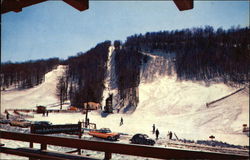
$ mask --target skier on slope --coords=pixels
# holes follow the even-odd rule
[[[120,126],[123,125],[123,118],[121,116],[120,125]]]

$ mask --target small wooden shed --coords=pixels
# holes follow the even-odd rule
[[[45,113],[46,111],[46,107],[44,106],[37,106],[37,108],[36,112],[39,113]]]
[[[101,108],[101,107],[100,103],[92,102],[85,102],[84,104],[84,108],[87,109],[88,108],[90,110],[97,110]]]

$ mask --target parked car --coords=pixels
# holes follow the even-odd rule
[[[138,144],[153,145],[155,144],[155,141],[154,140],[149,138],[148,135],[144,134],[136,134],[130,139],[131,143]]]
[[[10,122],[10,120],[6,119],[1,119],[0,122],[0,124],[9,124]]]
[[[108,128],[101,128],[100,130],[96,130],[92,131],[89,132],[89,135],[92,135],[93,137],[104,138],[102,139],[112,140],[114,141],[118,139],[120,136],[118,133],[112,133],[110,129]]]
[[[53,125],[52,124],[52,123],[48,121],[36,121],[32,122],[32,125],[47,126]]]
[[[31,122],[26,120],[20,119],[22,120],[14,120],[10,122],[10,125],[13,126],[23,127],[26,128],[30,126],[31,124]]]

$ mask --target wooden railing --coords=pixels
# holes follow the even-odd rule
[[[176,149],[164,148],[148,146],[140,145],[127,144],[123,144],[108,142],[103,142],[86,140],[71,138],[59,137],[40,135],[35,134],[19,133],[3,131],[0,131],[0,138],[5,139],[15,140],[28,142],[39,143],[41,144],[41,150],[46,149],[45,145],[52,145],[84,149],[104,152],[105,154],[104,159],[111,159],[113,153],[129,155],[146,157],[166,159],[247,159],[250,157],[246,155],[221,154],[223,153],[206,152]],[[1,147],[0,152],[6,153],[7,148]],[[49,151],[47,151],[38,153],[42,156]],[[26,154],[27,157],[31,157],[33,156]],[[17,152],[21,152],[18,149]],[[16,154],[13,151],[12,154]],[[37,158],[37,155],[33,157]],[[48,156],[48,154],[45,155]],[[50,157],[52,159],[54,158]]]

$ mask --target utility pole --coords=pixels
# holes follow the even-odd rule
[[[87,129],[88,123],[88,113],[89,105],[87,101],[86,111],[85,122],[85,126]]]

